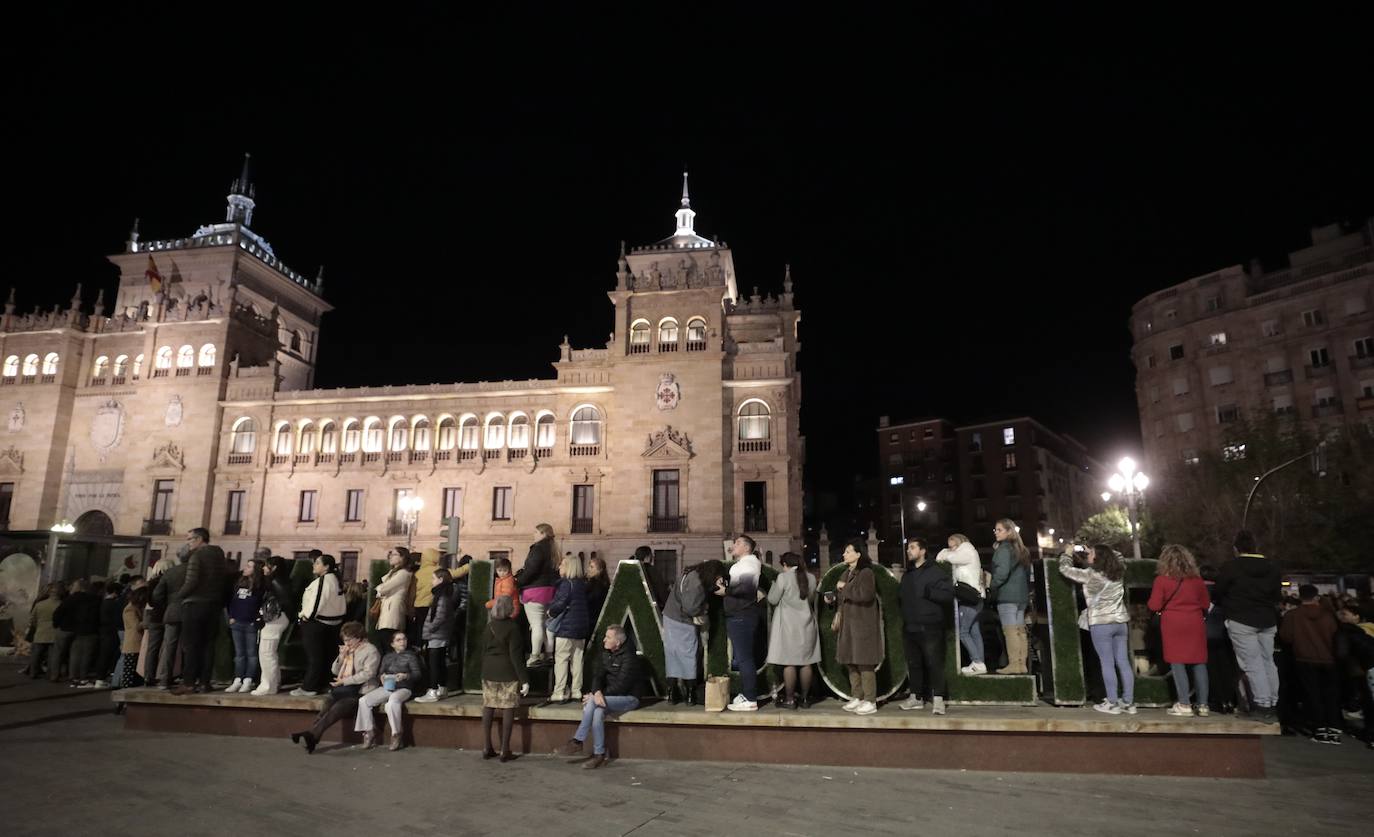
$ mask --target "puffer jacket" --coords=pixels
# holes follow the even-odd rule
[[[421,637],[426,643],[432,640],[449,641],[452,635],[457,609],[455,598],[455,587],[451,581],[436,588],[430,587],[431,601],[422,628]]]
[[[1277,563],[1259,554],[1242,554],[1222,566],[1219,572],[1214,591],[1229,620],[1261,630],[1275,627],[1278,623],[1278,608],[1282,592],[1281,569]]]
[[[438,548],[424,548],[421,553],[420,564],[414,574],[415,587],[414,608],[426,608],[430,606],[433,600],[434,591],[431,585],[434,571],[439,568],[442,554]]]
[[[382,659],[379,672],[379,679],[385,675],[406,674],[408,678],[397,687],[416,690],[423,676],[419,659],[415,652],[409,649],[399,652],[389,651]]]
[[[182,604],[213,604],[222,605],[226,598],[229,579],[227,561],[223,551],[218,545],[208,544],[199,547],[191,553],[186,563],[187,571],[180,590]]]
[[[375,597],[381,600],[380,616],[373,627],[378,630],[404,630],[410,613],[409,596],[414,575],[406,569],[393,569],[386,574],[375,590]]]
[[[547,610],[550,619],[563,615],[555,631],[555,637],[576,640],[586,640],[590,638],[591,630],[586,582],[582,579],[570,579],[564,578],[559,581],[554,598]]]
[[[1095,570],[1074,568],[1071,555],[1060,555],[1058,569],[1063,576],[1083,585],[1085,598],[1088,605],[1088,625],[1128,623],[1129,619],[1124,600],[1124,585],[1121,580],[1111,581]]]
[[[953,574],[953,579],[956,584],[960,582],[967,584],[977,589],[980,595],[985,595],[981,559],[977,550],[970,542],[965,541],[953,550],[947,548],[942,550],[937,557],[936,561],[948,563],[952,566]]]

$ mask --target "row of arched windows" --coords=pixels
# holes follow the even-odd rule
[[[658,344],[661,350],[676,350],[681,336],[681,330],[678,320],[672,317],[665,317],[658,322]],[[631,353],[649,351],[651,324],[648,319],[638,319],[631,324],[630,333]],[[701,317],[694,317],[688,320],[686,328],[687,350],[704,349],[706,340],[706,320]]]
[[[57,374],[60,358],[59,354],[55,352],[49,352],[41,360],[41,374],[45,376],[52,376]],[[22,359],[22,375],[28,377],[40,374],[40,358],[38,354],[30,354]],[[17,355],[10,355],[5,360],[3,367],[3,377],[12,378],[21,375],[21,358]]]
[[[175,353],[175,360],[177,368],[190,368],[198,365],[202,367],[214,367],[216,356],[216,347],[212,344],[205,344],[200,349],[198,354],[192,345],[182,345]],[[157,351],[155,358],[155,369],[168,369],[172,367],[174,354],[171,346],[162,346]]]
[[[97,358],[94,364],[92,375],[94,379],[102,381],[112,373],[115,379],[124,379],[131,371],[133,379],[138,379],[142,374],[144,362],[144,356],[140,354],[132,358],[132,369],[130,370],[131,361],[128,355],[120,355],[114,358],[112,367],[109,357],[104,355]]]

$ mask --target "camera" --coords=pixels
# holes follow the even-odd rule
[[[1075,544],[1073,547],[1073,553],[1081,555],[1086,554],[1087,548],[1080,544]]]

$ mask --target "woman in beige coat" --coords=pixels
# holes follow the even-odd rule
[[[847,569],[836,586],[838,611],[832,623],[836,636],[836,661],[845,666],[849,677],[852,699],[842,707],[856,714],[865,715],[876,713],[876,667],[882,662],[884,653],[875,578],[865,540],[857,538],[848,542],[843,553],[843,559]]]
[[[413,573],[407,569],[408,555],[403,548],[395,547],[388,551],[387,558],[390,569],[382,578],[375,591],[376,600],[380,602],[380,613],[373,625],[373,642],[380,649],[387,648],[386,644],[395,631],[406,631],[408,617],[410,613]]]

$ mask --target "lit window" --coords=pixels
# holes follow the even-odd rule
[[[413,433],[413,448],[417,451],[426,451],[430,450],[431,444],[431,434],[430,423],[427,418],[422,417],[415,422]]]
[[[167,369],[171,367],[172,361],[173,351],[170,346],[163,346],[158,349],[155,358],[155,367],[158,369]]]
[[[530,426],[528,417],[520,413],[511,419],[508,431],[509,441],[509,447],[516,450],[527,449],[529,445],[529,434]]]
[[[1015,444],[1015,432],[1014,428],[1008,427],[1003,429],[1003,434],[1004,446],[1010,446]]]
[[[692,318],[687,325],[687,338],[689,343],[704,343],[706,339],[706,323],[704,319],[700,318]]]
[[[407,449],[409,440],[409,429],[405,419],[402,418],[393,420],[390,430],[390,451],[403,451]]]
[[[3,373],[3,377],[14,377],[18,375],[19,363],[19,357],[15,355],[8,356],[4,362]]]
[[[96,359],[93,369],[93,377],[99,379],[103,379],[107,374],[109,370],[109,360],[107,356],[101,356]]]
[[[1222,450],[1223,461],[1236,461],[1246,459],[1246,445],[1243,443],[1234,443],[1225,445]]]
[[[600,443],[601,420],[600,412],[594,407],[589,405],[578,408],[574,413],[571,422],[571,445],[596,445]]]
[[[739,413],[739,439],[744,440],[766,440],[770,438],[770,426],[771,418],[769,408],[764,402],[757,400],[750,400],[741,406]]]
[[[245,417],[238,420],[233,427],[231,443],[231,452],[237,454],[250,454],[255,450],[256,427],[254,421],[250,418]]]
[[[457,440],[457,427],[456,422],[451,416],[441,419],[438,430],[438,450],[451,450],[456,446]]]
[[[343,453],[355,453],[359,450],[361,443],[361,433],[359,424],[356,419],[349,419],[345,421],[343,432]]]
[[[536,447],[545,449],[554,447],[555,442],[556,424],[554,416],[550,414],[544,414],[539,417],[536,424]]]
[[[126,373],[128,365],[129,359],[127,355],[120,355],[114,360],[113,371],[114,377],[123,377]]]
[[[177,364],[178,368],[189,368],[195,365],[195,351],[191,345],[184,345],[178,350],[177,357]]]
[[[379,418],[369,418],[365,424],[363,436],[363,452],[375,453],[382,452],[384,445],[384,429]]]
[[[474,416],[467,416],[462,421],[462,425],[460,429],[460,447],[464,450],[477,450],[479,447],[479,427],[477,418]]]
[[[299,436],[298,449],[301,454],[310,454],[314,452],[316,439],[316,430],[312,423],[307,421],[300,427]]]
[[[483,447],[488,450],[499,449],[503,446],[505,439],[505,428],[504,417],[498,414],[488,417],[485,431]]]
[[[678,342],[679,329],[677,321],[671,318],[665,318],[659,325],[659,332],[658,341],[660,345],[665,344],[671,344],[676,345]]]
[[[338,438],[335,425],[331,422],[326,422],[322,427],[320,437],[320,447],[321,453],[331,455],[337,452]]]
[[[139,378],[143,369],[144,361],[144,355],[140,354],[135,357],[132,372],[132,377],[136,380]]]
[[[216,347],[212,344],[206,344],[201,347],[199,354],[199,366],[204,367],[211,367],[215,365],[216,353]]]
[[[58,353],[48,353],[43,360],[42,374],[47,375],[55,375],[58,369],[59,357]]]
[[[1211,334],[1209,339],[1212,346],[1224,346],[1227,342],[1227,337],[1226,332],[1222,331]]]

